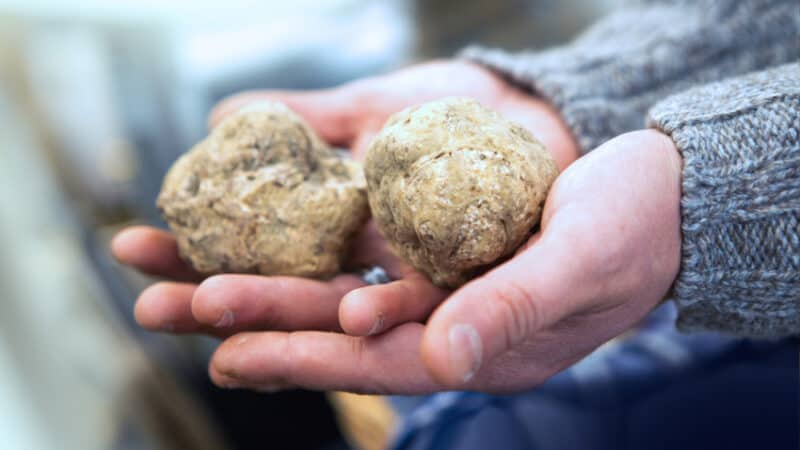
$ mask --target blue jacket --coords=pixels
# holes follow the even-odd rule
[[[754,341],[712,334],[681,334],[674,329],[676,309],[669,302],[652,313],[638,329],[603,346],[575,365],[553,377],[538,388],[512,396],[500,396],[463,392],[447,392],[424,397],[392,397],[393,404],[404,418],[392,448],[399,450],[435,450],[534,449],[538,450],[711,449],[798,449],[798,348],[796,340]]]

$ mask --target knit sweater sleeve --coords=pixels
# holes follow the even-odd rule
[[[679,310],[678,327],[684,330],[716,330],[751,336],[772,337],[800,334],[800,63],[793,63],[768,70],[692,89],[659,102],[649,112],[649,124],[670,135],[683,157],[681,213],[682,217],[682,247],[681,270],[672,290]]]
[[[530,51],[515,54],[473,46],[462,52],[461,56],[493,69],[513,82],[550,101],[561,113],[584,153],[621,133],[642,128],[647,110],[659,100],[695,85],[719,80],[795,60],[800,58],[800,16],[797,0],[671,0],[628,7],[601,20],[572,42],[564,46],[541,52]]]

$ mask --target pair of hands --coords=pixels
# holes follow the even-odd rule
[[[179,257],[175,241],[169,233],[148,227],[131,227],[119,233],[112,242],[112,252],[122,262],[150,274],[170,278],[143,291],[135,306],[136,320],[145,328],[175,333],[207,333],[224,339],[209,363],[209,374],[217,385],[271,391],[296,387],[366,393],[418,394],[450,389],[508,392],[534,387],[638,322],[663,299],[678,272],[680,255],[679,205],[681,160],[670,138],[650,129],[617,137],[579,160],[575,142],[556,111],[477,65],[454,61],[431,63],[317,92],[257,92],[240,94],[222,103],[211,113],[210,126],[245,104],[262,99],[280,100],[301,115],[331,144],[350,148],[358,159],[390,114],[410,105],[451,95],[470,96],[529,128],[551,151],[562,172],[548,196],[539,232],[510,260],[452,293],[435,287],[424,276],[392,255],[371,221],[359,235],[349,262],[352,267],[383,266],[396,282],[368,287],[357,275],[343,274],[325,282],[282,276],[219,275],[206,278],[192,271]]]

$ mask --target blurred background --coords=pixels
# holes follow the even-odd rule
[[[199,337],[178,338],[144,332],[132,320],[133,299],[151,280],[113,262],[108,251],[109,238],[122,227],[135,222],[163,225],[153,204],[163,175],[173,160],[206,134],[206,114],[219,99],[243,89],[270,88],[305,89],[327,87],[429,58],[450,56],[468,43],[480,43],[511,48],[538,48],[567,40],[609,7],[607,1],[493,0],[304,0],[284,1],[146,0],[88,1],[0,0],[0,288],[0,449],[232,449],[279,448],[310,449],[346,448],[324,395],[299,391],[273,395],[222,391],[207,382],[206,363],[215,342]]]
[[[176,157],[206,135],[206,115],[217,101],[240,90],[261,88],[308,89],[327,87],[431,58],[450,56],[466,45],[475,43],[512,49],[538,49],[564,42],[615,5],[612,0],[290,0],[175,0],[90,0],[86,1],[0,0],[0,312],[0,450],[207,450],[292,449],[346,450],[348,445],[329,399],[322,393],[297,391],[275,394],[217,390],[207,379],[206,364],[216,342],[204,337],[177,337],[142,331],[131,316],[136,295],[153,280],[115,263],[108,252],[109,239],[122,227],[139,222],[163,226],[154,204],[164,174]],[[625,423],[601,402],[601,391],[589,392],[601,407],[569,406],[587,425],[577,430],[553,425],[554,405],[577,389],[559,378],[532,394],[538,408],[534,414],[544,433],[562,430],[566,437],[598,432],[603,419],[629,431],[628,447],[613,442],[608,448],[676,448],[669,439],[705,432],[709,443],[736,442],[735,431],[762,427],[756,416],[789,433],[782,442],[797,441],[797,389],[787,388],[787,366],[796,385],[797,352],[790,346],[760,346],[715,336],[682,337],[673,332],[671,311],[662,311],[652,318],[653,329],[631,333],[630,346],[609,343],[573,368],[571,377],[594,382],[608,378],[608,358],[622,358],[629,377],[622,380],[636,389],[651,381],[678,389],[631,406]],[[690,375],[708,384],[671,380],[672,373]],[[690,372],[683,370],[693,353],[701,355]],[[782,370],[764,372],[765,360],[774,361]],[[708,381],[699,374],[717,376],[717,367],[734,368]],[[703,407],[714,404],[723,413],[708,413]],[[642,365],[642,354],[652,361]]]

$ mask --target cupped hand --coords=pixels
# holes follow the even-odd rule
[[[670,138],[651,129],[619,136],[576,162],[560,175],[551,191],[543,213],[541,229],[513,258],[453,293],[434,312],[426,324],[404,323],[373,337],[314,331],[240,333],[220,345],[209,366],[212,379],[221,386],[273,390],[297,386],[308,388],[347,390],[356,392],[417,394],[450,389],[508,392],[533,387],[587,355],[592,350],[636,324],[665,297],[679,269],[680,251],[679,211],[681,159]],[[382,304],[378,295],[363,289],[359,301],[366,305]],[[419,300],[410,292],[397,296],[397,302],[413,303]]]
[[[368,286],[355,274],[343,274],[325,282],[285,276],[218,275],[206,279],[193,271],[180,259],[174,238],[167,232],[148,227],[131,227],[119,233],[112,243],[113,254],[122,262],[148,273],[170,279],[151,286],[140,295],[135,308],[136,320],[147,329],[179,333],[207,333],[225,337],[240,331],[344,330],[355,335],[373,335],[401,323],[424,320],[449,293],[435,287],[421,274],[392,255],[371,221],[361,232],[347,263],[349,270],[377,265],[385,268],[394,281],[385,285]],[[547,104],[518,90],[487,70],[467,62],[442,61],[415,66],[386,75],[357,81],[332,89],[306,92],[264,91],[242,93],[223,102],[210,114],[210,127],[248,103],[266,100],[281,101],[305,118],[321,137],[333,145],[350,148],[357,159],[363,156],[369,141],[391,114],[411,105],[446,96],[470,96],[526,126],[547,145],[562,168],[575,159],[577,152],[571,136],[559,117]]]

